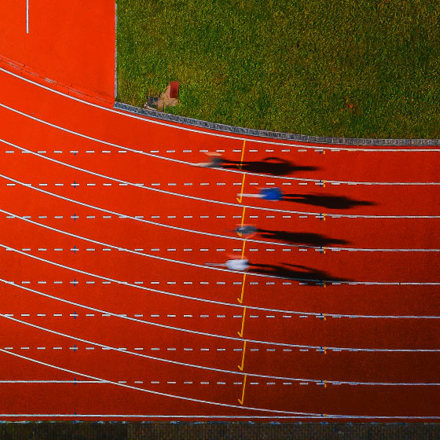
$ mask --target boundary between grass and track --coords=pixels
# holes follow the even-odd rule
[[[146,110],[123,103],[115,102],[113,108],[104,106],[91,102],[92,97],[86,94],[67,87],[45,78],[38,78],[41,82],[30,79],[6,69],[0,67],[1,72],[59,95],[102,110],[133,117],[137,117],[151,123],[169,125],[174,128],[192,131],[190,127],[196,127],[217,132],[200,131],[201,134],[240,139],[237,135],[256,136],[262,139],[250,139],[255,142],[272,143],[270,139],[303,142],[307,144],[315,144],[366,146],[410,146],[414,147],[429,146],[440,146],[440,139],[379,139],[357,138],[341,138],[323,137],[265,131],[225,125],[185,117]],[[0,56],[0,61],[22,74],[32,75],[32,73],[17,65],[12,61]],[[69,92],[81,96],[81,99],[43,84],[45,80]],[[188,127],[177,126],[169,124],[165,124],[160,121],[173,122],[187,125]]]
[[[211,122],[162,112],[154,110],[150,110],[137,107],[117,101],[115,101],[114,108],[120,110],[147,117],[166,121],[198,127],[205,129],[241,135],[263,138],[321,144],[342,145],[365,146],[436,146],[440,145],[440,139],[382,139],[360,138],[347,138],[323,137],[271,131],[253,129]]]
[[[440,146],[440,139],[388,139],[325,137],[314,136],[254,129],[211,122],[183,116],[165,113],[154,110],[148,110],[117,101],[118,87],[117,67],[118,27],[117,0],[115,0],[115,94],[115,99],[114,108],[117,109],[151,118],[193,126],[211,130],[256,137],[311,143],[341,145],[376,146]]]

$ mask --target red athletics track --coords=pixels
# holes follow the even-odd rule
[[[0,320],[0,418],[6,420],[56,419],[223,420],[346,420],[428,421],[440,418],[438,393],[439,331],[438,272],[440,255],[438,173],[440,147],[352,147],[285,142],[241,137],[147,119],[112,109],[114,62],[114,6],[101,0],[86,8],[71,0],[68,9],[57,3],[30,1],[27,35],[25,2],[5,1],[0,7],[0,245],[2,302]],[[241,161],[243,150],[245,178],[239,169],[202,169],[191,164],[206,160],[205,151],[220,151],[229,160]],[[255,199],[235,199],[242,186],[245,193],[257,192],[260,187],[279,185],[292,201],[271,202]],[[220,263],[244,251],[253,268],[246,274],[207,267],[205,263]],[[267,157],[286,159],[294,167],[284,176],[264,175],[255,164]],[[256,224],[259,232],[245,243],[233,231],[240,222]]]

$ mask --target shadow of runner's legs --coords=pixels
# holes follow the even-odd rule
[[[290,279],[307,283],[307,284],[320,285],[328,281],[349,281],[346,279],[336,278],[325,272],[304,266],[282,263],[285,266],[278,265],[264,264],[250,263],[250,272],[259,273],[259,274],[275,276],[282,278]],[[302,270],[295,270],[291,268],[297,268]]]
[[[298,166],[287,160],[274,157],[269,157],[259,161],[232,161],[224,159],[221,168],[240,169],[243,171],[254,173],[259,173],[275,175],[286,175],[298,171],[315,171],[319,169],[319,167],[311,166]]]
[[[280,231],[273,230],[257,229],[256,233],[257,231],[262,238],[276,240],[287,243],[294,243],[307,245],[319,247],[326,246],[334,244],[345,245],[350,243],[346,240],[340,239],[335,239],[322,235],[315,233]]]
[[[330,209],[349,209],[358,206],[373,206],[377,204],[375,202],[367,201],[361,201],[355,200],[345,196],[338,196],[315,194],[284,194],[282,200],[306,204],[311,205],[318,206]]]

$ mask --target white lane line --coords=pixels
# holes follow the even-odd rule
[[[4,104],[0,103],[0,106],[10,111],[18,114],[24,117],[67,133],[109,146],[116,148],[121,152],[129,151],[135,153],[158,159],[190,166],[194,166],[194,163],[168,157],[159,156],[145,151],[133,149],[86,135],[60,126],[28,114]],[[306,178],[279,176],[271,176],[266,174],[254,173],[247,173],[247,174],[264,178],[291,180],[302,182],[313,182],[316,184],[321,184],[324,182],[331,184],[369,185],[370,186],[376,185],[389,186],[425,186],[440,185],[440,182],[379,182],[357,181],[349,181],[327,180]],[[244,171],[225,168],[215,168],[218,170],[242,175]]]
[[[52,231],[86,241],[117,250],[145,257],[162,260],[169,262],[193,266],[205,269],[211,267],[178,260],[174,260],[144,253],[138,251],[116,246],[108,243],[101,242],[65,231],[35,222],[31,220],[21,217],[0,209],[0,212],[4,212],[21,220]],[[353,315],[329,314],[327,315],[331,316],[357,318],[383,318],[427,319],[440,318],[440,317],[430,316],[408,316],[386,315]],[[26,253],[23,251],[30,251],[30,249],[22,249],[22,251],[0,244],[0,247],[22,254],[31,258],[35,258],[47,263],[57,265],[75,271],[79,271],[79,270],[65,266],[60,265],[49,260],[43,259]],[[279,277],[248,272],[249,275],[263,276],[267,277],[281,279]],[[294,312],[299,314],[320,316],[322,313]],[[343,284],[352,284],[373,283],[375,282],[340,282]],[[232,273],[237,273],[237,272],[225,269],[213,268],[216,270],[224,271]],[[104,278],[92,273],[93,276],[108,280],[112,280],[109,278]],[[425,285],[432,285],[432,283],[418,283]],[[120,283],[127,284],[117,280],[116,282]],[[245,307],[243,306],[233,305],[236,307]],[[440,285],[440,283],[434,283],[434,285]],[[133,284],[138,285],[138,281]],[[220,303],[224,305],[228,303]],[[238,272],[242,274],[243,272]],[[293,280],[293,278],[288,278]]]
[[[206,404],[239,409],[256,411],[281,414],[299,414],[297,415],[305,414],[316,415],[313,413],[307,413],[287,411],[260,408],[248,407],[211,401],[204,400],[188,397],[181,396],[150,390],[113,381],[104,379],[54,365],[32,358],[15,353],[4,350],[0,348],[0,352],[32,362],[41,365],[61,371],[84,377],[90,379],[104,382],[108,384],[139,391],[161,396],[187,401]]]
[[[1,174],[0,177],[14,182],[19,185],[38,191],[53,197],[96,210],[112,214],[120,218],[129,219],[156,226],[201,235],[225,239],[240,241],[242,242],[245,239],[235,236],[228,236],[184,228],[143,219],[143,216],[131,216],[108,210],[72,199],[44,190],[38,188]],[[363,248],[339,247],[325,246],[325,250],[340,251],[379,252],[440,252],[440,249],[432,248]],[[279,246],[295,248],[305,248],[321,250],[322,246],[314,246],[259,240],[248,238],[246,241],[250,243],[265,244],[273,246]],[[0,211],[14,218],[20,218],[25,219],[25,217],[21,217],[0,209]],[[37,218],[47,218],[47,216],[40,216]],[[85,218],[95,218],[95,216],[88,216]],[[192,218],[192,216],[184,216],[184,218]],[[158,218],[161,216],[152,216],[152,218]],[[269,218],[275,218],[275,216],[266,216]],[[6,185],[16,185],[14,183]],[[57,218],[63,216],[54,216]]]
[[[66,300],[38,291],[17,284],[11,281],[0,279],[0,282],[52,299],[86,309],[135,322],[175,331],[221,339],[244,342],[245,341],[257,344],[278,346],[282,347],[301,348],[314,349],[321,352],[323,347],[321,344],[316,346],[310,345],[295,344],[276,342],[255,340],[251,339],[246,339],[215,334],[186,329],[134,318],[128,316],[116,314],[92,307],[87,306]],[[440,348],[430,349],[403,349],[369,348],[338,347],[326,346],[326,350],[357,352],[430,352],[440,352]],[[6,318],[13,319],[10,315],[0,315]],[[84,341],[90,343],[90,341]]]
[[[29,0],[26,0],[26,34],[29,34]]]
[[[303,215],[308,215],[318,217],[322,216],[325,209],[320,212],[309,212],[290,210],[282,210],[280,209],[226,202],[222,201],[203,198],[164,190],[157,188],[146,186],[140,186],[135,183],[126,181],[98,173],[69,164],[52,158],[46,157],[35,152],[19,146],[0,138],[1,142],[25,152],[36,156],[54,163],[105,179],[110,180],[137,188],[177,197],[224,206],[236,207],[241,209],[243,208],[273,212]],[[348,218],[379,219],[429,219],[440,218],[440,215],[362,215],[338,213],[326,213],[325,215],[330,218]],[[28,186],[32,186],[30,183]]]
[[[39,83],[26,78],[0,67],[0,71],[6,74],[55,94],[62,96],[69,99],[94,108],[133,119],[139,120],[153,124],[170,127],[179,130],[191,132],[209,136],[217,137],[242,141],[278,146],[284,146],[314,150],[318,147],[313,146],[297,144],[293,142],[289,143],[277,142],[250,137],[245,137],[234,135],[227,135],[223,133],[210,132],[195,128],[190,128],[186,126],[175,125],[171,123],[139,116],[126,112],[116,110],[112,108],[104,107],[75,97],[56,90]],[[350,151],[377,152],[439,152],[440,148],[411,147],[405,148],[373,148],[369,149],[365,148],[350,148],[339,145],[334,147],[327,147],[321,146],[320,149],[325,150]]]
[[[120,348],[99,343],[60,332],[25,321],[20,320],[6,315],[0,314],[0,316],[12,321],[49,333],[79,342],[90,344],[105,350],[109,350],[137,357],[168,363],[175,365],[211,371],[239,376],[248,376],[283,381],[289,381],[306,382],[320,384],[324,381],[321,379],[312,379],[292,378],[266,375],[236,371],[226,370],[218,368],[208,367],[160,358],[136,352],[130,351],[124,348]],[[325,383],[340,385],[338,384],[353,385],[378,386],[440,386],[440,383],[429,383],[403,382],[399,383],[391,382],[367,382],[349,381],[329,380]],[[11,349],[5,348],[9,353]]]
[[[103,384],[107,381],[95,380],[0,380],[0,384]]]
[[[283,280],[287,279],[299,282],[311,283],[318,286],[326,283],[330,285],[393,285],[400,286],[404,285],[419,286],[439,286],[440,282],[398,282],[354,281],[326,280],[295,278],[287,278],[274,275],[264,274],[253,272],[236,271],[215,267],[202,265],[176,260],[169,259],[164,257],[154,256],[147,254],[143,254],[130,250],[126,250],[128,252],[145,256],[163,261],[195,267],[205,269],[210,269],[225,272],[243,275],[245,274],[259,277],[277,279]],[[12,251],[30,258],[34,259],[78,273],[87,275],[104,280],[109,284],[112,282],[123,285],[140,289],[152,290],[135,283],[133,284],[85,271],[58,263],[23,252],[10,246],[0,244],[6,251]],[[121,251],[125,248],[119,248]],[[69,232],[65,234],[71,235]],[[201,299],[199,301],[206,301]],[[79,236],[77,238],[83,238]],[[203,283],[200,284],[209,284]]]

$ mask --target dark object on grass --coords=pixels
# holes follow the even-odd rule
[[[179,88],[179,82],[175,81],[171,81],[170,84],[170,98],[178,98]]]
[[[147,103],[145,104],[149,107],[151,107],[157,109],[159,97],[150,96],[147,99]]]

